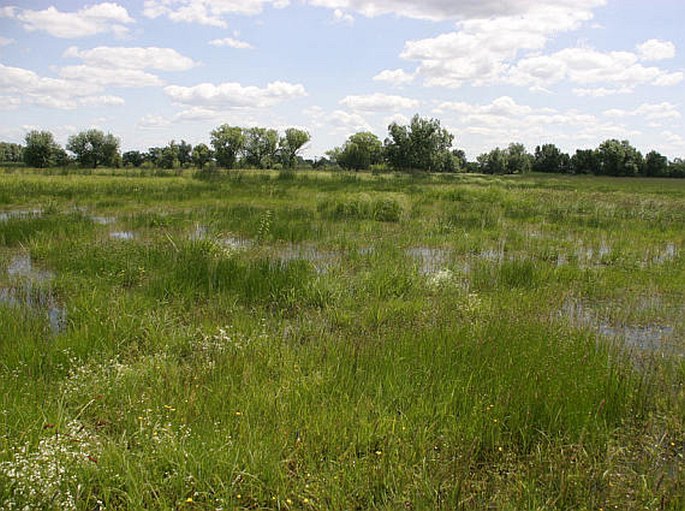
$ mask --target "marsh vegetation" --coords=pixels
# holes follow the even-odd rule
[[[368,174],[250,171],[233,171],[202,181],[187,175],[145,178],[130,172],[50,176],[23,170],[0,174],[0,498],[2,509],[186,509],[681,509],[685,504],[685,310],[685,183],[674,180],[579,177]]]

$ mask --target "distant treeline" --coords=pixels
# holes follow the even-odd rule
[[[451,148],[455,137],[440,125],[440,121],[415,115],[407,126],[394,122],[388,128],[388,136],[383,142],[372,132],[359,132],[350,136],[342,146],[327,151],[325,157],[307,161],[298,154],[310,140],[309,132],[289,127],[282,135],[277,130],[258,127],[245,128],[224,124],[211,131],[209,145],[201,143],[194,146],[184,141],[170,141],[165,147],[152,147],[145,151],[120,151],[120,139],[96,129],[86,130],[70,137],[64,149],[56,143],[52,132],[35,130],[27,133],[24,145],[0,141],[0,163],[42,168],[59,166],[160,168],[167,169],[194,167],[208,173],[220,168],[287,168],[300,167],[356,170],[394,170],[440,172],[475,172],[489,174],[520,174],[532,172],[567,174],[589,174],[609,176],[685,177],[685,160],[677,158],[671,161],[654,150],[644,155],[627,141],[612,139],[604,141],[595,149],[578,149],[571,156],[552,144],[538,145],[532,154],[521,143],[512,143],[504,149],[498,147],[477,157],[475,161],[468,161],[463,150]]]

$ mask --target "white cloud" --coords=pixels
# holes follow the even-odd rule
[[[457,24],[458,31],[444,34],[431,38],[407,42],[401,55],[403,59],[420,62],[417,73],[424,78],[427,85],[432,86],[458,87],[466,83],[477,85],[499,82],[521,51],[536,51],[544,48],[550,36],[579,28],[583,23],[593,18],[591,9],[598,2],[567,2],[559,1],[541,3],[531,2],[526,12],[521,15],[466,20]],[[553,64],[536,57],[536,61],[530,65],[546,75],[559,73]]]
[[[304,86],[300,84],[292,84],[287,82],[277,81],[268,84],[263,88],[255,86],[245,86],[235,82],[227,82],[216,85],[209,83],[204,83],[189,87],[172,85],[165,87],[164,92],[176,103],[191,106],[204,108],[208,110],[225,110],[247,108],[266,108],[288,100],[299,98],[307,95]]]
[[[605,0],[459,0],[425,0],[418,2],[407,0],[308,0],[309,4],[317,6],[356,12],[368,17],[372,17],[389,14],[411,18],[441,21],[453,19],[458,20],[473,18],[488,18],[494,16],[519,16],[527,13],[534,8],[543,8],[560,6],[569,9],[586,9],[604,4]]]
[[[673,73],[656,67],[646,67],[638,62],[639,58],[635,53],[622,51],[602,52],[590,48],[577,47],[564,49],[547,56],[525,58],[519,61],[509,72],[508,81],[518,85],[549,85],[567,79],[574,83],[583,84],[597,84],[602,83],[628,87],[644,84],[659,86],[668,86],[678,84],[683,78],[683,73],[677,72]]]
[[[220,47],[224,46],[229,47],[236,49],[251,49],[255,48],[251,44],[232,37],[229,37],[221,39],[214,39],[209,42],[210,45]]]
[[[410,109],[415,109],[419,107],[420,101],[400,96],[377,93],[368,95],[351,95],[339,100],[341,104],[355,111],[379,112],[386,111],[394,111]]]
[[[474,104],[463,102],[446,102],[438,104],[433,112],[444,118],[450,125],[459,138],[471,137],[473,145],[479,146],[481,150],[488,150],[496,146],[505,146],[513,141],[524,142],[530,149],[541,143],[549,142],[575,149],[579,142],[593,146],[608,138],[629,138],[640,134],[639,131],[615,122],[603,119],[595,115],[573,109],[561,110],[550,108],[538,108],[518,103],[510,97],[504,96],[484,104]]]
[[[142,129],[160,129],[169,127],[172,123],[171,120],[163,116],[150,114],[144,116],[137,122],[137,126]]]
[[[630,94],[634,92],[634,88],[629,86],[620,86],[622,87],[604,88],[606,87],[590,88],[575,88],[571,90],[573,94],[580,97],[596,97],[594,98],[605,97],[615,95]]]
[[[154,47],[98,47],[87,50],[81,50],[75,46],[67,49],[63,56],[67,58],[77,58],[82,60],[84,64],[61,67],[58,72],[61,78],[74,81],[93,84],[98,86],[129,87],[133,88],[165,85],[164,81],[154,74],[145,71],[149,69],[164,71],[185,71],[198,65],[191,59],[182,55],[173,49]]]
[[[65,66],[59,70],[60,77],[66,79],[77,82],[94,84],[100,86],[127,87],[132,88],[154,86],[160,86],[165,83],[158,77],[152,74],[140,70],[99,67],[86,65]]]
[[[354,17],[340,9],[335,9],[333,14],[335,22],[339,23],[354,24]]]
[[[146,17],[153,18],[164,16],[174,22],[198,23],[199,24],[224,28],[228,26],[224,17],[231,14],[254,15],[261,13],[265,4],[270,4],[277,8],[283,8],[290,4],[288,0],[145,0],[143,13]]]
[[[197,65],[193,60],[180,54],[175,50],[170,48],[150,47],[104,47],[100,46],[89,50],[81,50],[77,47],[70,47],[65,51],[64,56],[83,59],[84,63],[91,66],[121,69],[151,69],[163,71],[186,71]]]
[[[90,82],[60,78],[52,78],[42,77],[32,71],[21,68],[0,65],[0,93],[7,95],[9,103],[16,106],[21,104],[34,105],[58,109],[72,109],[82,106],[116,106],[125,103],[122,98],[110,95],[101,95],[102,87]]]
[[[7,38],[0,36],[0,47],[7,46],[12,44],[16,42],[14,39],[8,38]]]
[[[656,61],[670,59],[674,58],[676,54],[676,47],[671,41],[663,41],[655,39],[651,39],[637,46],[637,51],[642,61]]]
[[[608,117],[619,118],[634,117],[638,117],[650,120],[676,120],[682,117],[681,113],[676,106],[668,102],[664,102],[656,104],[645,103],[632,110],[614,109],[605,110],[603,114]]]
[[[55,37],[64,38],[77,38],[91,36],[102,33],[112,33],[118,36],[125,35],[128,31],[127,24],[135,23],[125,8],[116,3],[105,2],[88,6],[74,12],[62,12],[52,5],[44,10],[21,9],[12,7],[4,8],[0,12],[0,17],[9,17],[20,21],[26,31],[43,31]]]
[[[379,73],[373,77],[373,81],[382,81],[387,82],[392,85],[399,86],[404,85],[410,83],[415,79],[415,75],[407,72],[402,69],[396,69],[394,70],[384,70]]]

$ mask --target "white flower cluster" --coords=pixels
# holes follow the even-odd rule
[[[78,421],[70,421],[63,430],[42,439],[34,449],[26,445],[19,447],[14,453],[13,460],[0,463],[0,484],[6,484],[11,496],[7,501],[1,504],[2,511],[44,509],[76,510],[80,489],[77,472],[89,464],[95,466],[101,449],[100,443],[95,435],[90,432]]]
[[[442,269],[436,272],[428,274],[427,279],[427,284],[432,288],[438,289],[451,286],[456,283],[456,279],[454,274],[451,270],[447,269]]]

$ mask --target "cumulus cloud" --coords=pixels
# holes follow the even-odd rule
[[[410,18],[430,20],[434,21],[457,20],[472,18],[487,18],[495,16],[517,16],[528,13],[532,8],[540,8],[561,6],[570,9],[585,9],[603,5],[606,0],[462,0],[458,1],[450,0],[425,0],[421,2],[417,2],[406,0],[309,0],[308,4],[335,9],[358,12],[364,16],[371,17],[389,14]]]
[[[519,103],[509,96],[504,96],[487,103],[447,102],[439,103],[432,112],[442,117],[453,127],[455,132],[464,137],[474,136],[474,145],[479,145],[484,151],[496,146],[504,146],[513,141],[512,136],[531,147],[546,141],[562,144],[567,141],[577,147],[578,142],[597,144],[607,138],[630,138],[640,132],[610,120],[605,120],[595,115],[573,109],[563,110],[552,108],[538,108]]]
[[[647,67],[639,63],[639,56],[633,52],[620,51],[602,52],[589,48],[588,47],[567,48],[550,55],[522,59],[509,71],[509,82],[519,85],[545,85],[556,83],[565,79],[581,84],[611,83],[628,87],[644,84],[659,86],[668,86],[678,84],[683,78],[683,73],[679,72],[674,73],[652,66]]]
[[[396,69],[394,70],[384,70],[379,73],[373,77],[373,81],[378,81],[387,82],[392,85],[398,86],[405,85],[412,82],[416,75],[407,72],[402,69]]]
[[[637,51],[641,60],[648,61],[656,61],[674,58],[676,54],[676,47],[671,41],[663,41],[655,39],[651,39],[637,46]]]
[[[224,28],[228,26],[224,17],[231,14],[254,15],[261,13],[265,5],[272,5],[277,8],[283,8],[290,4],[288,0],[145,0],[143,13],[146,17],[153,18],[163,16],[174,22],[194,23]]]
[[[354,24],[354,17],[340,9],[335,9],[333,14],[335,22],[339,23]]]
[[[304,85],[278,81],[267,84],[264,88],[253,86],[244,86],[236,82],[229,82],[217,84],[204,83],[189,87],[172,85],[165,87],[164,91],[170,99],[176,103],[193,107],[200,107],[213,111],[248,108],[266,108],[288,100],[299,98],[307,95]]]
[[[683,117],[676,106],[669,102],[663,102],[661,103],[644,103],[632,110],[616,109],[610,109],[603,112],[604,116],[615,118],[638,117],[649,120],[677,120]]]
[[[21,105],[34,105],[58,109],[73,109],[80,106],[115,105],[120,105],[125,102],[122,98],[115,96],[102,94],[102,88],[96,84],[75,80],[43,77],[32,71],[22,68],[7,66],[0,64],[0,94],[7,95],[9,103],[16,106]]]
[[[67,49],[64,53],[64,57],[81,59],[83,64],[61,67],[58,72],[61,78],[93,84],[98,86],[127,87],[135,88],[139,87],[160,86],[164,85],[164,81],[156,75],[148,72],[148,69],[163,71],[183,71],[191,69],[197,65],[193,60],[180,54],[175,49],[154,47],[98,47],[87,50],[81,50],[75,46]]]
[[[634,93],[634,88],[629,86],[621,86],[619,87],[614,87],[576,88],[572,89],[573,94],[580,97],[589,97],[598,98],[616,95],[629,94]]]
[[[501,80],[521,51],[538,51],[543,49],[552,35],[576,29],[592,18],[591,8],[598,2],[577,2],[578,6],[560,1],[528,5],[528,11],[521,15],[500,16],[484,19],[470,19],[457,23],[457,31],[439,35],[435,37],[407,42],[401,55],[404,59],[419,62],[417,73],[424,78],[426,85],[433,86],[458,87],[466,83],[478,85],[493,83]],[[538,59],[533,65],[543,73],[552,74],[558,71],[547,62]]]
[[[377,93],[366,95],[351,95],[339,100],[341,104],[355,111],[379,112],[388,111],[394,111],[419,108],[420,102],[417,100],[408,98],[401,96]]]
[[[73,12],[62,12],[52,5],[44,10],[35,10],[7,7],[0,10],[0,17],[7,17],[15,19],[21,23],[26,31],[42,31],[59,38],[77,38],[91,36],[103,33],[112,33],[118,36],[125,35],[128,31],[127,25],[134,23],[126,8],[116,3],[105,2],[88,6]]]
[[[231,37],[220,39],[214,39],[209,42],[210,45],[220,47],[230,47],[236,49],[255,49],[251,44],[241,40]]]
[[[89,50],[81,50],[77,47],[70,47],[64,52],[64,57],[80,58],[86,65],[97,67],[106,67],[112,69],[151,69],[163,71],[186,71],[197,65],[193,60],[180,54],[175,50],[170,48],[150,47],[104,47],[100,46]]]

